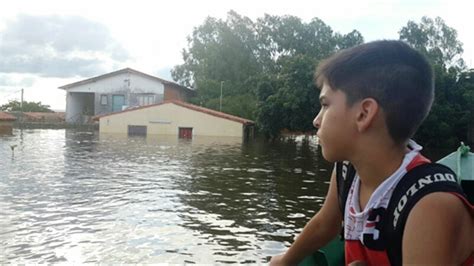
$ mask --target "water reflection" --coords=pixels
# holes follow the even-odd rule
[[[0,167],[0,204],[1,209],[0,240],[3,249],[0,255],[0,263],[53,263],[57,262],[78,263],[154,263],[162,262],[181,263],[245,263],[266,262],[269,256],[281,252],[320,206],[326,191],[330,166],[321,158],[314,140],[292,140],[270,143],[257,140],[246,144],[237,138],[196,138],[191,141],[168,137],[150,136],[146,138],[109,135],[73,130],[16,130],[13,137],[0,138],[0,158],[11,158],[10,144],[18,144],[14,159],[2,160]]]

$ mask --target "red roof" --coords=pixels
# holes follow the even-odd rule
[[[7,113],[3,112],[0,112],[0,121],[15,121],[16,119],[16,117]]]
[[[196,111],[208,114],[214,116],[226,119],[246,125],[254,124],[254,121],[249,120],[239,117],[225,113],[210,109],[198,106],[188,103],[180,101],[174,100],[169,100],[171,101],[166,101],[162,103],[150,105],[127,109],[122,111],[96,116],[95,115],[94,120],[98,120],[101,118],[132,111],[144,109],[162,105],[171,103],[176,105],[190,109]]]

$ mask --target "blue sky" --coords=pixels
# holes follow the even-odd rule
[[[65,110],[65,92],[56,88],[66,84],[126,67],[130,67],[166,79],[171,79],[169,70],[174,66],[182,63],[181,52],[187,45],[186,38],[196,26],[200,25],[207,16],[225,18],[227,13],[231,9],[254,20],[264,14],[297,16],[307,21],[315,17],[320,18],[334,30],[345,34],[357,28],[367,40],[398,38],[398,31],[410,20],[418,22],[425,15],[433,18],[440,15],[447,24],[458,31],[458,39],[464,43],[464,58],[469,67],[474,67],[474,35],[470,32],[474,7],[474,1],[465,0],[437,1],[414,0],[394,1],[369,0],[347,1],[320,1],[244,0],[212,1],[208,0],[143,1],[61,1],[57,0],[29,1],[17,0],[4,2],[0,11],[0,104],[20,97],[19,89],[24,88],[26,101],[40,101],[58,110]]]

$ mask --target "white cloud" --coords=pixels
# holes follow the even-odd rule
[[[0,12],[0,33],[11,32],[17,45],[10,43],[9,48],[15,55],[22,51],[28,51],[28,57],[18,57],[11,65],[22,65],[16,71],[32,71],[38,74],[30,90],[44,92],[39,94],[31,93],[27,94],[55,108],[64,108],[65,102],[63,92],[56,87],[81,79],[78,77],[70,79],[44,78],[48,76],[58,76],[69,77],[73,75],[87,77],[126,67],[131,67],[144,72],[160,76],[176,65],[182,63],[181,50],[187,46],[186,37],[209,16],[225,19],[227,12],[232,9],[241,15],[250,17],[254,21],[266,13],[274,15],[292,15],[300,17],[306,22],[315,17],[320,18],[337,32],[346,33],[354,29],[360,30],[366,41],[377,39],[398,38],[398,31],[410,20],[418,21],[425,15],[432,17],[440,16],[459,33],[458,37],[464,44],[464,58],[467,64],[474,68],[474,36],[470,31],[471,19],[474,2],[470,0],[375,0],[347,1],[341,0],[327,1],[239,0],[217,1],[203,0],[199,1],[179,0],[165,2],[159,1],[136,0],[132,2],[117,1],[113,2],[85,0],[79,1],[45,0],[39,1],[16,0],[3,3]],[[14,24],[20,14],[33,17],[28,24]],[[47,24],[42,23],[34,18],[46,18]],[[5,89],[0,86],[0,103]],[[24,34],[28,34],[28,43],[23,38]],[[0,57],[5,56],[4,52],[0,49]],[[14,29],[22,33],[14,35]],[[43,26],[32,25],[33,22]]]
[[[31,73],[43,77],[67,77],[78,76],[85,77],[98,74],[108,69],[106,66],[107,60],[118,61],[128,60],[128,54],[110,35],[109,31],[104,25],[76,16],[38,16],[19,14],[15,19],[7,22],[5,28],[0,34],[0,73]]]
[[[0,73],[0,87],[15,87],[13,88],[20,87],[29,87],[33,85],[36,79],[35,76],[29,75],[8,74],[4,74]]]

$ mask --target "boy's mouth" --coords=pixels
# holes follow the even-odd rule
[[[319,135],[320,134],[316,134],[317,139],[316,142],[317,144],[321,146],[321,139]]]

